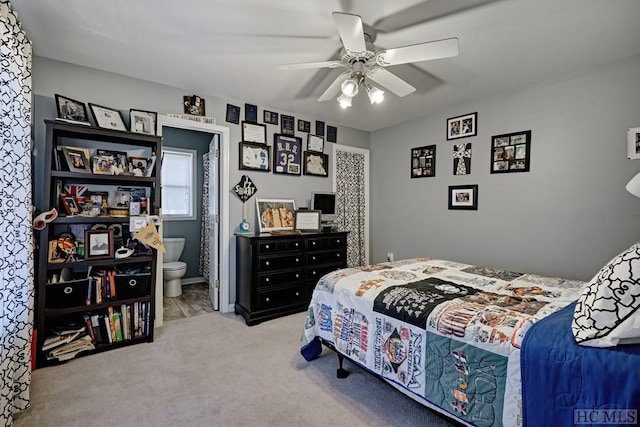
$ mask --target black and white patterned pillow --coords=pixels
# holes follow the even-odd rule
[[[577,343],[581,345],[595,347],[609,347],[621,344],[640,342],[640,241],[618,255],[602,268],[589,283],[584,290],[576,305],[572,325],[572,331]]]

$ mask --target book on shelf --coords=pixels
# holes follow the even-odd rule
[[[102,330],[100,326],[100,319],[98,314],[92,314],[91,317],[91,323],[94,334],[96,344],[97,343],[104,343],[104,340]]]
[[[42,347],[42,351],[47,351],[63,345],[68,343],[74,340],[79,337],[84,332],[84,328],[83,331],[79,331],[74,333],[58,335],[59,334],[55,334],[46,338],[44,342]]]
[[[59,361],[63,361],[71,359],[75,357],[80,352],[89,350],[93,350],[95,347],[91,341],[91,337],[89,335],[85,335],[77,339],[54,349],[48,352],[47,357],[49,360],[54,359],[58,359]]]
[[[93,329],[90,315],[86,314],[83,317],[85,321],[86,325],[86,330],[91,338],[92,343],[96,344],[96,337]]]

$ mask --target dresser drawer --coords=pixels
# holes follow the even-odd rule
[[[282,252],[299,251],[303,250],[304,246],[304,239],[294,239],[292,240],[286,240],[278,241],[274,240],[258,242],[257,247],[257,253],[262,255]]]
[[[258,274],[258,286],[260,287],[299,282],[304,280],[304,269],[299,269],[294,271],[289,271],[278,273]]]
[[[346,256],[344,251],[339,250],[337,251],[315,252],[306,254],[307,265],[310,266],[326,264],[331,263],[340,263],[345,260]]]
[[[276,290],[264,291],[258,291],[258,309],[261,310],[280,307],[301,303],[305,301],[303,289],[303,285]]]
[[[291,269],[298,268],[303,266],[303,257],[302,252],[298,254],[288,255],[284,256],[262,257],[258,257],[258,272],[265,272],[278,270],[285,269]]]
[[[340,268],[346,267],[346,265],[332,265],[334,266],[312,267],[307,267],[307,280],[312,282],[314,286],[318,279],[319,279],[324,275],[332,271],[336,270]]]
[[[339,237],[332,237],[326,238],[326,244],[328,249],[342,249],[347,246],[346,245],[346,236],[343,236]]]

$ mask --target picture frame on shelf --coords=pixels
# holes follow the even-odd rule
[[[123,207],[127,207],[130,205],[131,201],[131,193],[130,191],[122,190],[116,190],[115,193],[115,201],[114,206]]]
[[[227,104],[226,109],[226,115],[225,120],[230,123],[237,124],[241,123],[240,122],[240,113],[241,107],[230,104]]]
[[[331,142],[336,143],[337,141],[337,127],[328,125],[327,128],[327,134],[326,136],[327,142]]]
[[[428,145],[430,146],[417,147],[411,149],[411,178],[434,177],[436,176],[436,145]]]
[[[59,94],[55,94],[55,98],[57,111],[58,119],[75,123],[86,125],[90,125],[89,119],[88,117],[86,104],[68,97]]]
[[[327,154],[304,151],[304,167],[303,169],[304,175],[328,177],[329,156]]]
[[[86,154],[85,150],[81,149],[76,149],[72,147],[61,147],[66,162],[70,172],[87,173],[91,173],[90,161]]]
[[[264,110],[263,115],[263,121],[265,124],[269,124],[278,125],[279,123],[279,113],[270,111]]]
[[[92,163],[92,173],[98,175],[113,175],[113,168],[116,164],[115,160],[113,156],[105,155],[94,155]]]
[[[151,135],[157,135],[157,112],[146,111],[142,110],[134,109],[130,109],[130,127],[131,132],[144,134]]]
[[[493,174],[519,172],[529,172],[530,168],[530,161],[531,139],[532,134],[531,130],[491,136],[491,163],[490,172]]]
[[[310,132],[310,129],[311,123],[308,121],[303,120],[299,119],[298,122],[298,128],[297,126],[298,131],[308,133]]]
[[[296,210],[294,199],[256,199],[256,209],[258,221],[259,233],[281,230],[294,230],[294,213]]]
[[[324,137],[325,135],[325,122],[323,121],[316,120],[315,125],[315,134],[318,136]]]
[[[242,124],[242,142],[253,142],[257,143],[266,144],[266,125],[253,122],[243,121]]]
[[[273,173],[293,175],[301,175],[301,164],[302,140],[300,137],[278,134],[274,134]]]
[[[183,96],[183,100],[184,112],[186,114],[200,116],[205,116],[205,99],[199,96],[194,94],[195,95],[187,95]]]
[[[321,230],[321,211],[317,210],[296,210],[294,213],[294,229],[302,231],[311,232],[317,232]]]
[[[295,117],[290,115],[283,115],[285,114],[281,115],[281,133],[285,135],[295,135]]]
[[[448,210],[478,210],[478,185],[459,185],[455,186],[448,186]]]
[[[446,139],[450,140],[474,136],[477,136],[477,112],[472,113],[447,119],[447,130]]]
[[[85,245],[85,260],[103,259],[112,258],[114,257],[114,237],[112,229],[86,229],[84,239]]]
[[[156,155],[152,154],[150,158],[148,159],[147,163],[147,167],[144,172],[144,176],[147,177],[151,177],[155,174],[154,173],[156,162]]]
[[[140,177],[144,176],[145,171],[148,166],[148,159],[144,157],[137,157],[133,156],[128,158],[129,164],[129,170],[133,176],[140,176]]]
[[[63,209],[67,216],[72,216],[80,214],[80,209],[74,196],[69,195],[65,194],[61,194],[59,197],[61,205]]]
[[[320,136],[309,134],[307,140],[307,151],[319,153],[323,153],[324,151],[324,138]]]
[[[257,105],[245,103],[245,121],[248,122],[253,123],[257,123],[258,121],[258,107]]]
[[[123,116],[120,110],[115,109],[91,103],[88,104],[97,126],[102,128],[114,130],[126,131],[128,130],[125,124]]]
[[[120,151],[106,150],[98,149],[96,152],[98,156],[112,157],[114,161],[111,168],[111,175],[127,175],[129,172],[129,160],[127,152]]]
[[[271,147],[265,144],[249,142],[239,142],[239,170],[250,170],[268,172],[270,171],[271,159]]]
[[[628,128],[628,159],[640,159],[640,126],[635,128]]]

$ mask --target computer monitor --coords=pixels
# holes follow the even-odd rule
[[[336,197],[335,193],[331,192],[312,192],[311,199],[311,209],[321,211],[321,221],[324,223],[331,223],[335,220],[336,216]]]

